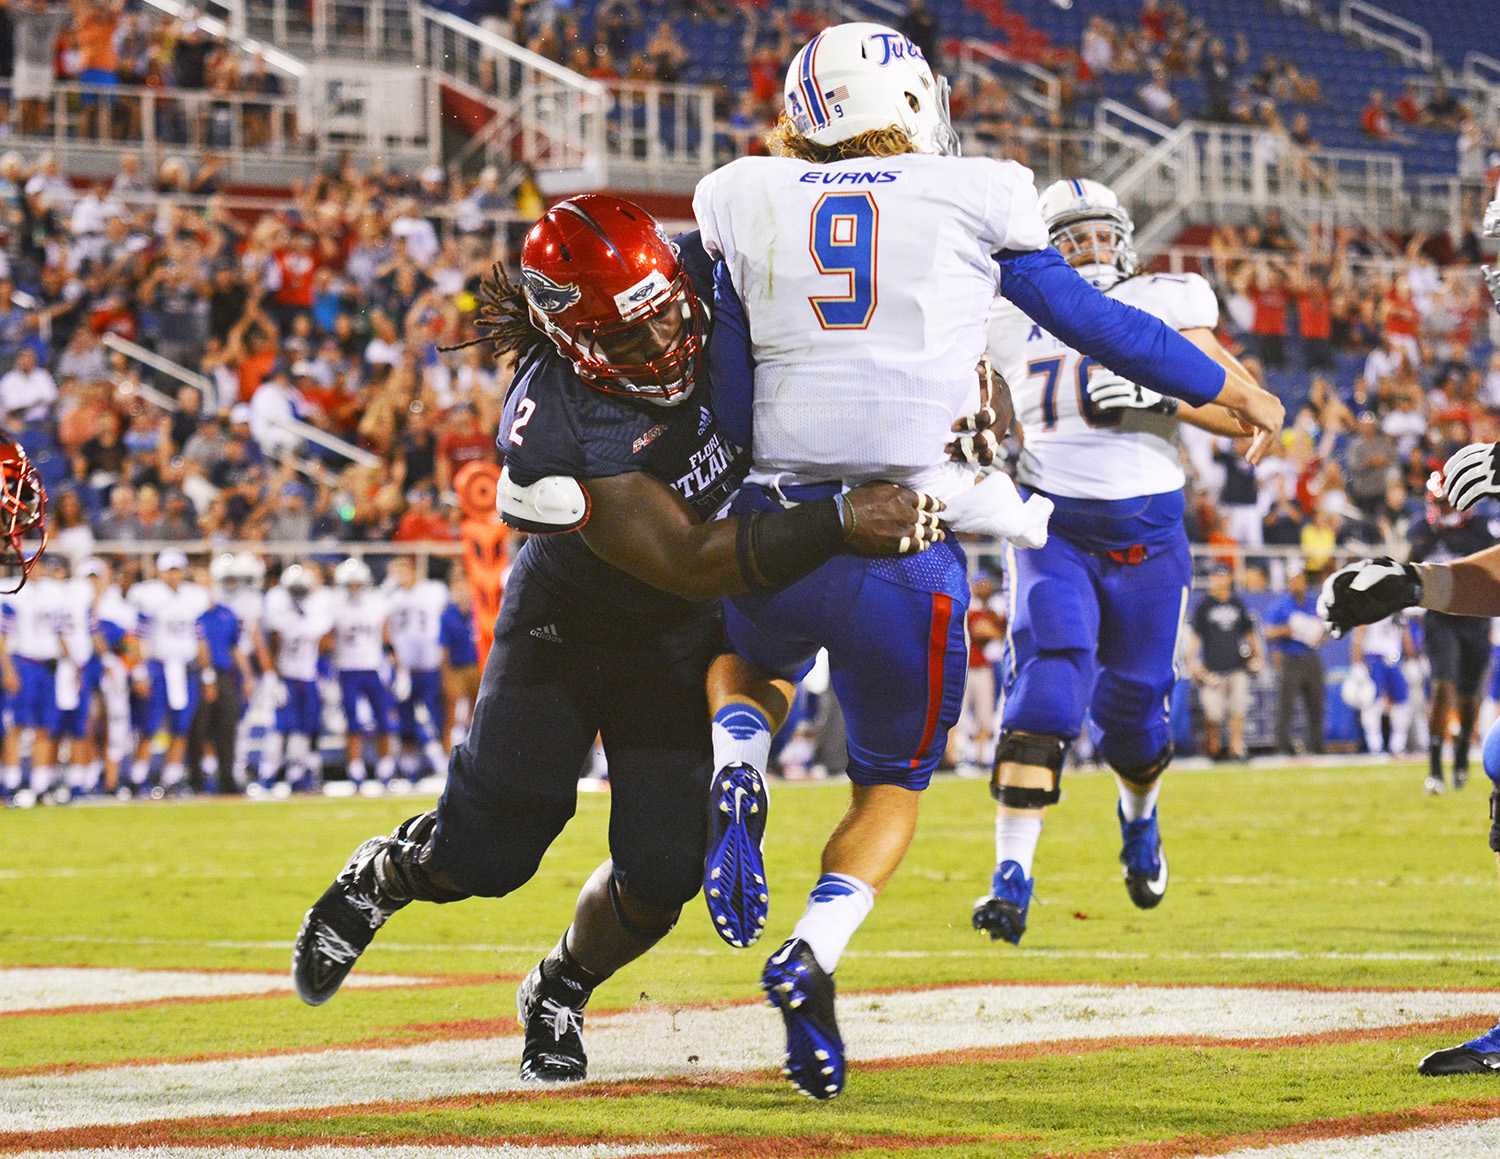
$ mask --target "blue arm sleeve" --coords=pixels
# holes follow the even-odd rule
[[[727,265],[722,260],[715,262],[713,274],[713,324],[709,342],[711,393],[711,408],[720,427],[731,441],[747,451],[751,448],[754,369],[747,315],[729,276]]]
[[[1130,381],[1200,406],[1213,401],[1221,392],[1226,376],[1226,370],[1154,315],[1104,296],[1069,267],[1055,248],[1019,253],[1008,250],[996,255],[1002,271],[1001,294],[1056,337]]]

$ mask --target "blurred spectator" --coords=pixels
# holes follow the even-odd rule
[[[935,73],[939,71],[941,63],[939,49],[940,43],[939,24],[924,0],[909,0],[906,13],[898,27],[921,51]]]
[[[50,371],[38,365],[35,349],[24,345],[17,354],[14,366],[0,378],[0,411],[4,416],[5,425],[9,427],[39,423],[49,418],[58,396],[57,386]]]
[[[1250,678],[1262,665],[1261,647],[1251,615],[1233,590],[1231,570],[1223,565],[1215,567],[1209,578],[1209,590],[1193,612],[1189,673],[1197,688],[1205,722],[1205,748],[1208,756],[1217,761],[1224,752],[1223,727],[1228,727],[1228,760],[1246,760],[1245,718],[1250,706]]]
[[[1288,754],[1323,751],[1325,688],[1323,666],[1317,650],[1324,640],[1325,630],[1316,608],[1316,594],[1310,587],[1311,569],[1294,568],[1288,577],[1288,590],[1266,612],[1266,635],[1275,656],[1279,674],[1277,717],[1277,740],[1279,751]],[[1293,740],[1294,707],[1301,702],[1305,718],[1305,744]]]
[[[1367,411],[1359,415],[1357,431],[1345,451],[1348,467],[1348,492],[1355,505],[1368,515],[1373,516],[1384,502],[1389,478],[1396,459],[1396,447],[1394,441],[1379,429],[1374,413]]]

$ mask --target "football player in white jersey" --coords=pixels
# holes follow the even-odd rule
[[[71,577],[70,557],[59,554],[47,558],[47,566],[60,587],[56,608],[56,624],[62,643],[62,653],[57,663],[55,687],[59,714],[57,733],[59,744],[66,739],[68,748],[64,787],[68,796],[87,794],[97,788],[102,770],[93,744],[90,716],[102,669],[97,649],[93,618],[94,593],[90,581],[85,576]]]
[[[1167,705],[1176,676],[1178,637],[1192,579],[1192,563],[1183,521],[1185,481],[1177,435],[1179,421],[1231,436],[1242,432],[1237,418],[1218,404],[1192,407],[1109,372],[1002,299],[989,327],[989,356],[1009,385],[1023,442],[1018,474],[1023,489],[1053,501],[1052,536],[1041,549],[1012,551],[1010,620],[1001,728],[991,786],[997,802],[996,861],[990,894],[975,903],[973,925],[993,938],[1018,943],[1024,931],[1034,882],[1033,863],[1046,807],[1056,803],[1066,754],[1088,716],[1093,722],[1097,751],[1117,775],[1125,884],[1134,904],[1151,909],[1164,898],[1168,878],[1156,812],[1160,778],[1173,753]],[[1052,244],[1083,278],[1113,300],[1147,311],[1181,333],[1234,375],[1247,373],[1214,337],[1219,308],[1213,290],[1200,275],[1147,274],[1137,269],[1131,218],[1111,189],[1091,180],[1066,179],[1047,187],[1039,202]]]
[[[853,22],[821,31],[792,61],[784,86],[785,114],[769,141],[776,156],[740,158],[700,181],[693,204],[705,250],[724,263],[716,284],[715,349],[743,334],[740,373],[716,356],[715,411],[731,438],[751,448],[754,465],[734,509],[741,513],[818,500],[876,478],[903,483],[947,503],[943,519],[953,530],[1041,537],[1045,530],[1028,524],[1006,476],[994,473],[982,484],[944,460],[951,426],[971,400],[993,300],[1002,293],[1059,336],[1130,378],[1198,404],[1218,400],[1246,419],[1257,458],[1282,423],[1282,405],[1238,368],[1225,369],[1159,320],[1102,296],[1050,249],[1031,173],[1015,162],[960,157],[946,108],[946,89],[909,38],[885,26]],[[725,618],[733,650],[764,672],[799,679],[824,645],[849,734],[852,807],[823,853],[823,872],[791,940],[768,961],[761,983],[787,1023],[789,1078],[806,1095],[832,1098],[844,1085],[843,1046],[836,1027],[832,974],[847,943],[902,858],[915,829],[918,795],[930,780],[961,702],[966,662],[964,623],[968,594],[963,553],[953,540],[894,562],[835,559],[793,585],[728,600]],[[712,708],[734,713],[734,729],[715,727],[717,765],[765,768],[770,717],[719,693],[710,679]]]
[[[449,600],[446,588],[440,581],[418,577],[413,559],[401,555],[390,563],[390,580],[385,589],[389,610],[389,637],[395,656],[399,730],[403,748],[402,765],[415,781],[420,767],[414,751],[420,746],[433,774],[442,776],[447,770],[447,750],[439,736],[446,718],[442,674],[441,618]],[[418,709],[425,710],[426,721],[419,720]]]
[[[394,703],[381,671],[388,642],[387,621],[389,616],[385,595],[374,588],[370,568],[359,558],[348,558],[335,567],[334,580],[340,597],[332,606],[334,659],[346,721],[347,776],[365,793],[378,792],[391,781],[396,765],[391,742],[396,727]],[[375,782],[368,781],[364,750],[367,737],[374,738],[378,755]],[[367,730],[362,708],[370,720]]]
[[[207,590],[187,577],[188,560],[180,550],[166,550],[156,558],[157,578],[134,585],[127,597],[138,613],[136,632],[146,664],[151,689],[141,724],[132,779],[139,788],[150,776],[152,749],[158,733],[166,729],[169,739],[159,781],[151,787],[153,797],[184,784],[187,737],[200,699],[203,674],[213,670],[198,620],[213,602]]]
[[[80,566],[80,574],[89,582],[92,596],[91,617],[100,664],[99,690],[105,719],[105,742],[102,754],[105,789],[127,799],[131,793],[120,774],[130,757],[133,741],[131,671],[138,665],[138,645],[135,634],[139,616],[114,583],[110,567],[104,559],[90,558]]]
[[[1376,690],[1375,702],[1361,710],[1361,722],[1369,753],[1405,754],[1412,721],[1411,694],[1403,666],[1405,661],[1418,655],[1405,615],[1396,614],[1373,624],[1356,628],[1351,636],[1351,664],[1364,664]],[[1382,735],[1384,717],[1389,719],[1389,742]]]
[[[278,586],[267,593],[262,632],[265,649],[260,661],[276,697],[275,727],[266,737],[254,795],[288,796],[292,791],[317,788],[322,767],[316,742],[321,732],[321,697],[317,682],[319,654],[331,627],[326,598],[316,591],[314,571],[299,564],[291,564],[283,571]],[[285,756],[285,777],[277,780]]]
[[[237,785],[247,785],[252,721],[256,718],[257,711],[270,712],[263,702],[264,690],[256,675],[259,653],[258,647],[265,600],[265,563],[249,551],[235,554],[230,572],[231,585],[223,597],[241,624],[239,648],[241,654],[239,664],[243,675],[242,704],[235,747],[235,759],[231,780]]]
[[[46,571],[17,592],[3,597],[3,628],[6,638],[8,661],[3,674],[7,696],[8,725],[4,739],[4,788],[16,805],[39,802],[52,790],[59,714],[56,696],[56,666],[64,651],[58,627],[58,609],[63,595],[62,584]],[[23,733],[31,738],[29,788],[22,788],[21,748]]]

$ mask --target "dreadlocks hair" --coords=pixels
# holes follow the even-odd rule
[[[798,132],[784,112],[765,137],[765,143],[773,156],[792,157],[816,164],[824,164],[861,157],[888,157],[915,152],[915,146],[908,132],[894,123],[882,129],[869,130],[832,145],[822,145]]]
[[[551,341],[532,321],[529,307],[522,288],[511,279],[501,262],[495,262],[481,282],[477,296],[478,307],[474,319],[474,326],[481,333],[472,339],[439,348],[442,352],[449,352],[488,342],[497,357],[513,352],[519,356],[525,356]]]

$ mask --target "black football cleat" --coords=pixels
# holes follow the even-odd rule
[[[769,1001],[783,1016],[787,1045],[783,1073],[801,1093],[819,1101],[835,1098],[845,1085],[845,1053],[835,1014],[836,989],[832,976],[822,969],[807,942],[796,938],[788,940],[767,962],[762,975],[762,987]]]
[[[1120,856],[1126,888],[1133,903],[1140,909],[1151,909],[1159,905],[1164,898],[1168,882],[1168,866],[1162,847],[1156,809],[1148,817],[1128,822],[1117,805],[1117,812],[1122,838],[1122,850]]]
[[[1428,1076],[1443,1076],[1463,1074],[1479,1074],[1500,1075],[1500,1023],[1485,1034],[1461,1045],[1435,1051],[1422,1059],[1418,1066],[1419,1073]]]
[[[979,898],[974,904],[971,920],[974,929],[982,934],[987,933],[993,941],[1004,941],[1018,945],[1026,930],[1029,908],[1034,889],[1034,878],[1027,877],[1018,861],[1007,860],[999,865],[993,874],[991,894]]]
[[[297,993],[304,1003],[314,1006],[323,1004],[335,994],[363,951],[368,947],[376,931],[409,900],[390,896],[377,873],[377,860],[397,839],[389,836],[376,836],[360,845],[331,885],[306,914],[293,946],[292,971]]]
[[[539,964],[524,979],[517,991],[517,1017],[525,1032],[520,1074],[523,1083],[568,1083],[584,1081],[587,1073],[587,1059],[581,1035],[584,1008],[588,999],[588,992],[569,992],[565,986],[546,979]]]

